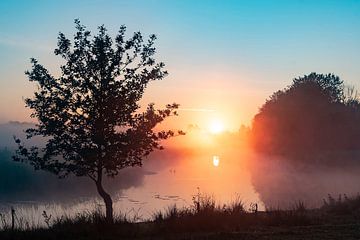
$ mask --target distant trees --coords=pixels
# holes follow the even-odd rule
[[[153,104],[149,104],[144,112],[139,112],[139,102],[149,82],[162,79],[168,74],[164,69],[164,63],[155,61],[154,57],[155,51],[154,42],[156,38],[153,34],[145,42],[140,32],[136,32],[131,38],[125,40],[125,32],[126,28],[122,25],[114,40],[109,36],[105,27],[100,25],[98,34],[91,39],[91,34],[79,21],[75,20],[77,30],[73,43],[61,32],[58,38],[58,46],[54,54],[61,56],[65,62],[61,67],[61,77],[55,77],[36,60],[32,59],[32,69],[26,73],[30,81],[35,82],[38,88],[33,97],[25,100],[27,107],[33,110],[31,117],[36,118],[38,122],[35,128],[27,129],[27,137],[41,136],[46,138],[46,145],[43,149],[37,146],[26,148],[19,139],[15,139],[19,146],[13,160],[29,162],[36,170],[41,169],[49,171],[61,177],[66,177],[69,173],[78,176],[86,176],[93,180],[100,195],[103,199],[106,207],[106,218],[108,222],[113,222],[112,198],[103,187],[103,176],[114,177],[122,169],[127,167],[141,165],[143,158],[156,149],[163,149],[159,141],[183,132],[163,131],[154,132],[154,127],[168,117],[176,114],[177,104],[167,105],[165,109],[156,110]]]
[[[333,151],[339,151],[360,150],[360,105],[356,91],[352,88],[345,88],[342,80],[338,77],[332,74],[322,74],[313,73],[299,78],[294,79],[292,84],[283,90],[278,91],[273,94],[260,109],[258,114],[254,117],[251,134],[251,141],[253,146],[258,152],[275,155],[290,156],[294,158]]]

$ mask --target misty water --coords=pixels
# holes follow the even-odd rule
[[[213,152],[192,154],[181,156],[177,153],[165,151],[151,156],[144,163],[142,168],[127,169],[117,177],[116,181],[107,183],[113,188],[112,194],[114,202],[114,208],[115,214],[124,214],[130,219],[138,221],[150,219],[157,211],[165,211],[169,207],[175,205],[179,207],[191,207],[193,197],[198,194],[211,195],[218,203],[225,204],[240,198],[248,205],[255,202],[261,204],[257,194],[251,184],[251,178],[246,166],[245,156],[238,155],[231,160],[232,153],[223,152],[215,156]],[[21,200],[16,200],[16,196],[9,196],[10,202],[2,198],[0,212],[9,216],[10,208],[14,206],[18,218],[21,218],[23,222],[28,222],[32,225],[41,226],[45,224],[42,215],[43,211],[55,218],[63,215],[74,216],[79,213],[104,207],[101,199],[97,197],[94,185],[90,182],[82,185],[92,195],[76,196],[76,191],[72,196],[67,193],[77,188],[76,178],[66,186],[67,180],[54,180],[52,175],[47,175],[44,179],[51,178],[51,181],[63,181],[65,186],[44,189],[43,195],[34,197],[30,192],[37,189],[29,189],[29,191],[16,193]],[[114,185],[118,185],[118,189],[113,189]],[[216,164],[214,165],[214,155],[216,160]],[[39,187],[34,184],[34,188]]]
[[[156,211],[164,211],[174,205],[178,207],[193,207],[193,197],[198,194],[210,195],[220,204],[227,204],[239,198],[246,203],[246,207],[255,202],[261,206],[261,202],[251,183],[251,175],[248,168],[249,152],[239,139],[238,133],[215,136],[198,132],[166,142],[165,150],[152,153],[144,162],[143,166],[123,169],[115,179],[106,179],[105,188],[113,197],[115,214],[121,214],[138,221],[150,219]],[[27,164],[11,161],[14,147],[12,135],[24,136],[22,130],[30,125],[15,122],[0,125],[0,149],[9,149],[0,151],[0,212],[8,218],[11,207],[15,208],[17,217],[23,221],[35,226],[45,224],[42,215],[43,211],[55,218],[64,215],[71,216],[103,207],[103,202],[99,197],[94,183],[88,178],[71,176],[65,179],[58,179],[55,175],[42,171],[36,171]],[[41,140],[30,144],[41,145]]]
[[[180,207],[193,207],[193,197],[200,193],[210,195],[220,204],[227,204],[239,198],[245,203],[246,210],[250,207],[250,203],[258,203],[260,210],[265,209],[265,205],[277,208],[291,208],[299,201],[303,201],[306,207],[319,207],[329,193],[336,199],[338,194],[355,195],[360,191],[358,184],[360,178],[357,164],[317,166],[316,167],[294,166],[285,162],[279,158],[258,156],[244,149],[235,149],[230,147],[222,150],[214,149],[205,149],[196,153],[189,151],[164,151],[153,154],[145,161],[143,166],[123,170],[118,177],[105,183],[113,197],[115,214],[121,214],[134,221],[141,221],[150,219],[158,211],[166,211],[168,207],[175,206]],[[84,178],[72,178],[61,180],[50,174],[28,168],[25,175],[18,174],[15,179],[20,183],[24,180],[32,183],[28,189],[15,191],[8,191],[7,195],[1,188],[0,214],[9,220],[11,207],[15,207],[17,220],[21,224],[27,223],[31,226],[46,226],[42,214],[44,210],[53,219],[63,216],[75,216],[80,213],[84,213],[103,208],[103,202],[98,196],[93,183]],[[40,180],[36,181],[25,178],[28,174]],[[9,186],[14,179],[7,179]],[[21,168],[27,168],[25,164],[19,164]]]
[[[257,203],[261,211],[266,207],[275,208],[291,208],[299,201],[304,202],[305,206],[309,208],[321,206],[330,193],[336,200],[341,193],[351,197],[359,193],[360,170],[358,162],[359,153],[353,152],[335,153],[319,156],[312,156],[305,162],[273,156],[256,155],[244,142],[240,133],[229,133],[212,136],[206,134],[194,133],[169,142],[164,151],[157,151],[151,154],[144,162],[144,166],[123,169],[115,179],[106,179],[105,188],[113,197],[115,214],[125,215],[130,219],[136,221],[148,220],[158,211],[166,211],[168,207],[175,206],[180,207],[193,207],[193,197],[199,194],[212,196],[218,204],[228,204],[240,198],[245,203],[245,208],[249,209],[251,203]],[[87,178],[71,176],[65,179],[58,179],[55,175],[42,171],[34,171],[28,164],[12,162],[11,133],[20,127],[15,123],[0,126],[0,136],[8,136],[0,139],[0,146],[8,146],[8,150],[0,150],[0,207],[1,219],[5,218],[9,223],[11,207],[16,210],[16,221],[18,225],[45,226],[43,211],[55,218],[63,216],[75,216],[80,213],[84,213],[103,208],[103,202],[98,196],[94,183]],[[325,165],[324,159],[330,159]]]

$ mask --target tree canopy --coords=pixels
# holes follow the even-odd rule
[[[289,156],[294,158],[309,155],[320,154],[331,151],[355,151],[360,150],[360,104],[354,91],[354,88],[346,88],[342,80],[338,77],[332,74],[323,74],[311,73],[311,74],[294,79],[292,84],[285,89],[275,92],[260,109],[258,114],[254,117],[253,121],[251,138],[252,144],[258,152],[275,155]]]
[[[29,162],[36,169],[43,169],[56,174],[60,177],[65,177],[69,174],[88,177],[95,181],[99,194],[103,197],[106,204],[108,220],[112,221],[112,203],[111,198],[102,187],[103,174],[112,177],[125,167],[141,165],[143,158],[150,154],[154,149],[162,149],[160,141],[183,132],[165,131],[155,131],[154,128],[166,118],[176,114],[177,104],[168,104],[165,109],[157,110],[152,102],[142,113],[139,102],[146,88],[151,81],[163,79],[167,74],[164,63],[155,61],[155,34],[144,40],[141,32],[136,32],[129,39],[125,39],[126,27],[122,25],[115,38],[111,38],[104,26],[100,26],[98,34],[91,38],[91,32],[81,25],[79,20],[75,20],[77,31],[72,42],[63,33],[59,34],[57,47],[54,52],[64,60],[65,64],[60,66],[61,72],[60,77],[55,77],[35,59],[31,59],[32,69],[26,73],[30,81],[36,83],[37,89],[33,97],[25,100],[26,106],[33,111],[31,117],[38,119],[36,127],[26,130],[27,137],[40,136],[46,138],[46,146],[42,148],[37,146],[29,148],[25,147],[20,140],[15,139],[19,146],[15,160]]]

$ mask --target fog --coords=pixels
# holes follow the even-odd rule
[[[354,162],[353,163],[341,166],[341,164],[333,165],[317,165],[319,164],[308,165],[294,164],[293,161],[279,157],[275,157],[260,155],[255,155],[249,167],[251,174],[251,180],[255,190],[259,193],[260,200],[269,208],[291,208],[299,201],[304,202],[307,207],[319,207],[323,203],[323,199],[327,199],[329,193],[333,198],[338,198],[339,194],[350,196],[360,193],[360,188],[359,184],[360,178],[360,166]]]
[[[198,188],[204,193],[213,195],[220,201],[226,203],[237,194],[249,202],[257,201],[257,196],[250,183],[250,178],[244,164],[248,154],[243,148],[239,133],[228,133],[220,134],[216,138],[207,134],[201,135],[198,131],[193,134],[189,132],[187,136],[172,139],[166,142],[165,150],[152,153],[144,162],[144,166],[123,169],[118,176],[113,179],[106,179],[105,189],[111,193],[114,198],[114,202],[126,198],[123,202],[126,206],[139,204],[148,212],[165,207],[173,203],[190,205],[193,194],[198,193]],[[0,154],[0,203],[12,202],[25,203],[57,203],[64,204],[90,200],[98,197],[95,185],[91,180],[85,177],[78,177],[70,176],[64,179],[58,179],[55,175],[41,170],[35,171],[30,165],[12,161],[11,157],[15,146],[13,142],[12,135],[23,137],[22,128],[28,128],[32,124],[12,122],[0,125],[1,139],[3,139]],[[215,167],[212,160],[214,155],[219,156],[219,166]],[[38,138],[37,144],[42,143]]]
[[[358,184],[360,177],[360,100],[355,89],[351,87],[347,87],[339,77],[333,74],[325,74],[312,73],[293,79],[292,84],[272,94],[261,107],[252,122],[251,145],[257,154],[251,161],[250,170],[252,174],[252,182],[262,201],[268,206],[274,207],[291,205],[296,201],[303,201],[310,207],[320,205],[323,199],[330,195],[335,199],[340,194],[354,195],[360,191]]]
[[[55,175],[41,170],[35,171],[30,165],[12,161],[12,156],[16,146],[13,139],[14,134],[18,137],[25,138],[23,130],[34,125],[30,123],[11,122],[4,124],[0,124],[0,202],[10,202],[14,201],[21,202],[29,202],[33,201],[40,202],[69,202],[88,199],[98,195],[94,183],[89,178],[83,177],[78,177],[70,176],[64,179],[58,179]],[[144,176],[154,174],[157,172],[147,170],[147,168],[134,167],[134,168],[123,169],[117,177],[113,178],[107,178],[105,181],[105,188],[112,194],[121,194],[122,190],[134,187],[138,187],[142,185],[144,181]],[[28,144],[41,144],[41,139],[36,139]],[[161,169],[161,166],[157,166],[156,169]],[[152,158],[156,159],[155,154]]]
[[[25,136],[24,129],[35,127],[33,123],[23,122],[12,121],[12,122],[0,124],[0,148],[12,148],[16,147],[16,145],[14,141],[14,136],[25,138],[26,134]]]
[[[125,190],[136,189],[135,194],[139,197],[130,201],[146,201],[148,197],[160,200],[166,199],[166,194],[191,199],[191,195],[195,193],[198,186],[201,190],[220,197],[226,202],[231,194],[240,193],[242,198],[251,202],[255,201],[268,207],[290,208],[298,201],[303,201],[307,207],[318,207],[330,193],[335,199],[340,194],[354,195],[360,192],[360,167],[357,160],[359,155],[355,152],[335,153],[331,152],[326,155],[309,157],[304,161],[266,154],[255,154],[244,143],[247,134],[222,134],[212,144],[219,146],[201,149],[187,146],[179,146],[179,149],[168,148],[164,151],[156,152],[144,161],[144,167],[127,168],[121,171],[119,175],[113,179],[107,179],[104,187],[116,198],[126,195]],[[0,125],[0,138],[1,142],[0,151],[0,202],[47,202],[68,203],[91,199],[98,196],[94,183],[88,178],[71,176],[65,179],[58,179],[55,175],[42,171],[35,171],[27,164],[14,162],[11,158],[14,147],[12,135],[23,136],[22,129],[31,126],[31,124],[14,122]],[[211,163],[213,154],[220,156],[220,166],[215,170]],[[191,135],[188,139],[176,139],[177,143],[184,142],[193,146],[197,139],[190,141]],[[171,204],[166,200],[162,205]]]

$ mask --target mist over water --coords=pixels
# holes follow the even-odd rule
[[[13,161],[12,156],[14,153],[15,145],[13,137],[14,135],[18,137],[25,138],[24,129],[35,126],[34,124],[28,123],[11,122],[6,124],[0,124],[0,204],[11,203],[53,203],[71,203],[88,200],[98,195],[94,184],[89,178],[70,176],[64,179],[59,179],[53,174],[43,171],[35,171],[30,165]],[[106,178],[105,185],[110,193],[115,194],[121,194],[123,190],[132,187],[137,187],[142,185],[144,180],[144,176],[148,174],[153,174],[153,172],[146,171],[145,168],[133,168],[125,169],[115,178]],[[43,144],[41,139],[37,139],[27,144],[38,145]]]
[[[145,219],[151,218],[154,212],[165,209],[175,204],[179,207],[192,207],[192,198],[199,192],[213,196],[220,203],[228,203],[240,196],[247,203],[258,202],[258,198],[250,182],[250,176],[244,165],[236,159],[232,159],[225,153],[221,154],[219,166],[215,167],[213,163],[213,159],[211,154],[180,156],[170,150],[153,155],[147,160],[142,168],[133,168],[125,169],[113,180],[107,180],[106,189],[111,191],[114,201],[114,208],[115,212],[125,213],[129,216],[138,215]],[[63,214],[67,211],[61,209],[68,209],[71,213],[80,212],[85,209],[90,210],[103,205],[102,201],[98,196],[94,184],[89,180],[85,178],[72,177],[68,179],[58,179],[54,176],[45,172],[28,170],[28,176],[26,180],[23,173],[18,172],[18,177],[5,176],[9,183],[16,182],[17,186],[11,185],[1,189],[0,205],[4,211],[12,206],[28,209],[22,211],[40,215],[43,210],[55,214]],[[22,164],[18,167],[23,171],[29,167]],[[11,162],[12,166],[19,164]],[[34,211],[35,205],[38,210]]]
[[[40,202],[44,203],[49,202],[72,202],[78,199],[88,199],[97,195],[97,192],[94,184],[90,179],[83,177],[78,177],[70,176],[64,179],[58,179],[55,175],[42,171],[34,171],[32,167],[21,163],[13,162],[11,159],[12,152],[8,150],[6,151],[0,151],[0,202]],[[131,169],[124,169],[116,178],[110,179],[111,178],[106,179],[105,185],[112,194],[121,193],[122,190],[143,185],[144,176],[152,173],[140,168],[133,168]]]
[[[246,167],[247,151],[237,144],[238,134],[219,136],[217,140],[202,148],[196,147],[192,141],[185,146],[175,143],[168,145],[164,151],[158,151],[151,154],[144,162],[144,166],[124,169],[113,179],[107,178],[105,184],[105,189],[112,194],[114,202],[114,209],[117,213],[121,212],[131,216],[136,215],[144,219],[150,218],[154,212],[165,209],[175,204],[179,207],[192,205],[193,196],[200,193],[212,195],[220,203],[228,203],[240,196],[248,204],[260,201],[251,184],[249,172]],[[36,171],[27,164],[12,161],[11,157],[13,153],[12,136],[14,134],[22,136],[22,128],[27,128],[32,125],[12,122],[8,124],[1,124],[0,129],[3,144],[0,153],[0,212],[8,212],[11,206],[14,206],[25,214],[38,216],[45,210],[54,216],[65,214],[72,214],[86,210],[90,210],[103,205],[102,201],[99,197],[94,183],[88,178],[70,176],[64,179],[59,179],[53,174],[43,171]],[[188,139],[177,139],[181,142],[189,142],[190,135]],[[219,162],[217,166],[214,165],[214,155]],[[193,141],[198,142],[197,137]]]
[[[354,195],[360,191],[358,184],[360,177],[360,100],[355,89],[351,87],[347,87],[339,77],[333,74],[325,74],[312,73],[293,79],[291,85],[272,94],[261,107],[253,120],[250,141],[252,147],[257,154],[251,161],[250,169],[252,177],[252,182],[261,199],[267,207],[288,207],[298,201],[302,201],[309,207],[317,207],[321,205],[323,198],[327,199],[329,194],[336,199],[339,194]]]
[[[354,195],[360,192],[359,182],[360,178],[360,167],[357,163],[358,153],[350,152],[309,157],[303,161],[263,154],[256,154],[247,146],[238,142],[244,141],[244,136],[240,134],[218,135],[217,141],[202,149],[188,146],[168,147],[163,151],[154,152],[144,162],[143,167],[128,168],[121,171],[119,175],[113,179],[107,179],[105,187],[112,195],[114,199],[114,211],[126,213],[130,216],[135,215],[144,219],[150,218],[154,212],[165,209],[170,206],[175,204],[179,207],[192,205],[192,197],[200,192],[212,195],[220,203],[227,203],[239,196],[248,204],[257,202],[262,210],[264,207],[289,208],[299,201],[303,201],[307,207],[319,207],[329,194],[336,198],[340,194]],[[98,207],[103,205],[93,182],[87,178],[71,177],[64,179],[60,179],[49,173],[42,171],[35,171],[28,165],[11,161],[11,146],[4,144],[7,149],[0,151],[0,208],[3,212],[8,210],[10,206],[15,206],[28,214],[40,215],[43,210],[60,215],[69,211],[73,214]],[[2,134],[3,141],[10,141],[10,134]],[[214,165],[214,155],[218,161],[218,165]],[[17,123],[10,123],[13,125],[22,126]],[[1,131],[6,132],[3,126]]]
[[[327,199],[329,194],[334,198],[338,198],[339,194],[350,196],[357,195],[360,191],[360,187],[358,183],[360,180],[360,166],[354,161],[348,164],[341,164],[342,160],[337,164],[320,165],[315,163],[317,159],[313,159],[314,164],[294,164],[293,161],[279,157],[261,155],[257,155],[253,158],[249,168],[251,175],[251,181],[255,189],[259,194],[259,198],[267,207],[274,208],[291,208],[299,201],[304,202],[307,207],[320,207],[323,202],[323,199]]]

